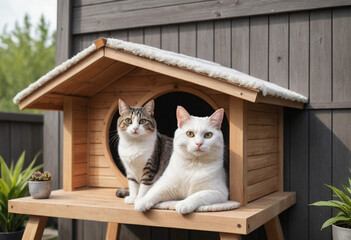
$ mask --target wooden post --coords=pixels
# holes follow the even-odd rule
[[[247,186],[247,182],[246,178],[247,172],[246,166],[247,154],[246,147],[247,139],[246,135],[247,121],[247,105],[245,101],[241,99],[233,97],[230,97],[229,121],[230,131],[230,168],[229,172],[230,196],[230,200],[238,201],[242,205],[247,205],[247,194],[246,190]]]
[[[30,217],[26,226],[24,234],[22,238],[22,239],[35,240],[41,240],[42,238],[43,233],[48,217],[42,216],[30,216]]]
[[[225,233],[219,233],[220,237],[220,240],[241,240],[241,236],[237,234]]]
[[[120,228],[120,224],[119,223],[109,222],[107,226],[106,235],[106,236],[105,240],[117,240],[118,238]]]
[[[267,237],[268,240],[284,240],[284,238],[282,230],[280,223],[279,216],[277,216],[275,217],[264,225]]]
[[[72,97],[68,96],[64,98],[64,110],[63,133],[63,190],[68,191],[72,191],[73,189],[73,153],[73,101]]]
[[[278,148],[279,152],[278,159],[278,174],[279,172],[278,179],[278,190],[280,191],[284,191],[284,183],[283,174],[284,168],[283,170],[284,158],[284,126],[283,128],[284,120],[284,111],[283,107],[279,107],[279,109],[278,114],[279,114],[278,118],[279,124],[278,122],[279,130],[278,128],[279,133],[278,138],[279,136],[278,144],[279,144]]]

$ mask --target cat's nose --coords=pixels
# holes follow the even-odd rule
[[[196,142],[196,145],[199,147],[201,147],[202,144],[204,144],[200,142]]]
[[[133,129],[135,133],[138,129],[138,127],[134,127]]]

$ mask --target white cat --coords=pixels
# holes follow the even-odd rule
[[[226,183],[226,176],[223,164],[223,152],[224,144],[221,126],[224,110],[220,109],[216,111],[209,117],[199,117],[191,116],[184,108],[179,106],[177,110],[178,129],[175,132],[173,147],[173,152],[168,166],[163,174],[160,178],[142,198],[135,201],[135,209],[142,212],[147,211],[157,203],[172,200],[182,200],[177,202],[175,208],[178,213],[185,214],[192,212],[200,206],[225,202],[228,198],[228,189]]]

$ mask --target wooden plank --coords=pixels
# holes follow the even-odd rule
[[[241,236],[237,234],[220,233],[219,233],[220,237],[220,240],[241,240]]]
[[[128,32],[128,41],[136,43],[140,43],[140,44],[144,43],[144,29],[142,28],[139,28],[135,29],[130,29]]]
[[[136,66],[159,72],[159,73],[180,79],[213,89],[243,99],[250,101],[254,101],[256,98],[257,92],[250,90],[241,88],[234,85],[226,83],[227,82],[220,81],[188,71],[184,70],[147,59],[141,58],[128,53],[118,51],[118,52],[111,49],[105,49],[106,58],[107,57],[120,61],[132,64],[132,63]]]
[[[261,182],[255,183],[257,184],[249,185],[247,188],[247,196],[248,202],[252,201],[263,196],[278,190],[278,177],[274,177],[267,180]]]
[[[25,239],[41,240],[45,227],[46,223],[48,218],[43,216],[30,216],[30,217],[27,224],[22,238]]]
[[[105,161],[107,161],[105,157],[106,156],[89,156],[89,166],[92,167],[107,167],[110,165]]]
[[[326,110],[335,109],[351,109],[351,102],[325,102],[323,103],[310,103],[305,106],[306,109],[318,110],[322,110],[322,109]]]
[[[332,60],[331,51],[331,10],[322,10],[318,11],[314,11],[310,13],[310,102],[327,102],[331,101],[331,58]]]
[[[332,199],[331,193],[328,188],[325,187],[325,184],[332,185],[332,173],[331,169],[333,169],[332,162],[332,112],[330,110],[308,111],[310,120],[309,125],[310,130],[309,153],[310,162],[309,169],[309,202],[311,203],[322,200]],[[328,218],[332,217],[331,209],[310,207],[308,212],[309,218],[309,239],[318,239],[325,240],[330,239],[331,229],[324,229],[323,232],[319,230],[323,224]]]
[[[274,113],[269,113],[252,111],[248,111],[248,124],[251,125],[267,125],[274,126],[278,125],[278,114]]]
[[[183,24],[179,26],[179,53],[186,54],[186,55],[196,57],[196,24],[192,23],[188,23],[190,24]]]
[[[265,230],[267,235],[267,239],[270,240],[284,240],[283,232],[281,226],[280,221],[278,216],[275,217],[264,225],[265,226]]]
[[[10,132],[10,125],[11,125],[9,121],[0,121],[0,130],[1,134],[0,141],[0,156],[4,159],[7,164],[11,164],[8,162],[11,158],[10,153],[11,153],[10,148],[11,137]]]
[[[350,153],[351,146],[350,137],[351,131],[350,127],[351,119],[351,110],[334,110],[332,117],[332,127],[333,131],[332,140],[332,185],[337,187],[341,187],[341,184],[346,184],[350,175],[349,170],[351,167],[351,151]]]
[[[250,23],[250,75],[260,78],[264,80],[268,80],[268,48],[269,44],[268,39],[268,16],[259,16],[257,17],[252,17]]]
[[[75,144],[77,145],[73,145],[73,163],[78,163],[87,162],[88,145],[86,144]]]
[[[274,113],[278,113],[278,109],[279,109],[277,106],[269,104],[255,103],[248,103],[248,110],[250,111],[263,112]]]
[[[113,222],[109,222],[107,226],[106,235],[106,236],[105,240],[117,240],[119,235],[121,225],[118,223]]]
[[[73,181],[72,177],[73,171],[72,167],[73,167],[74,152],[73,143],[73,113],[72,109],[73,107],[73,99],[74,98],[66,96],[64,100],[64,111],[63,134],[63,189],[66,191],[72,191],[73,189]]]
[[[279,116],[278,135],[278,190],[280,191],[284,191],[284,174],[283,176],[284,168],[284,109],[281,107],[279,107]]]
[[[101,59],[103,56],[103,50],[97,50],[97,51],[80,61],[80,64],[72,67],[68,70],[54,79],[48,82],[43,86],[39,88],[34,92],[30,95],[24,99],[23,99],[19,105],[21,110],[22,109],[34,102],[38,99],[43,95],[49,92],[53,89],[58,86],[69,78],[73,77],[81,72],[81,70],[87,68],[87,67],[98,63],[97,60]]]
[[[309,12],[300,12],[296,13],[290,13],[289,18],[290,23],[289,26],[290,29],[289,34],[290,38],[289,39],[289,85],[290,89],[304,95],[304,96],[309,97],[309,63],[310,41],[309,16]]]
[[[253,156],[249,156],[248,159],[247,169],[248,171],[262,168],[266,166],[277,165],[278,163],[278,153],[269,153],[271,154],[257,155]]]
[[[113,171],[108,167],[91,167],[90,165],[89,170],[89,176],[115,176]]]
[[[160,227],[169,227],[187,229],[201,230],[242,234],[248,234],[295,203],[295,194],[278,192],[268,195],[253,202],[244,207],[231,211],[192,213],[188,215],[179,215],[176,211],[164,210],[152,210],[146,213],[140,213],[134,210],[134,206],[125,204],[123,200],[115,197],[115,189],[111,188],[83,188],[77,191],[69,192],[60,190],[52,192],[52,197],[38,201],[34,200],[30,197],[18,199],[10,200],[9,206],[10,212],[25,214],[34,214],[70,218],[94,221],[113,222],[144,225]]]
[[[288,24],[289,18],[288,14],[279,14],[277,15],[273,15],[269,17],[269,62],[268,66],[269,68],[269,75],[268,77],[269,81],[274,83],[285,88],[289,88],[289,80],[288,76],[289,72],[288,70],[289,66],[289,28]]]
[[[273,125],[274,126],[266,125],[248,125],[247,133],[247,137],[249,140],[254,139],[260,139],[273,138],[277,138],[278,136],[278,127]]]
[[[230,154],[229,185],[230,199],[237,201],[244,205],[247,203],[247,196],[246,189],[247,183],[246,176],[246,172],[247,142],[246,135],[247,119],[247,115],[246,102],[242,100],[235,98],[231,97],[230,100],[229,125],[230,130],[230,143],[229,141]]]
[[[197,57],[200,58],[211,61],[213,61],[214,53],[214,24],[211,20],[206,22],[201,22],[197,23],[197,32],[196,30],[197,36],[197,45],[196,43],[197,51]]]
[[[74,132],[73,137],[73,144],[86,144],[87,142],[88,135],[87,131],[83,132]]]
[[[104,155],[104,153],[102,144],[90,144],[89,147],[89,154],[91,155],[100,156]]]
[[[256,183],[261,182],[268,179],[278,176],[279,174],[278,169],[279,171],[278,165],[273,165],[262,168],[250,171],[247,172],[247,183],[248,185],[252,185]]]
[[[94,187],[110,187],[114,188],[118,187],[118,182],[116,177],[112,176],[89,176],[88,181],[88,185]]]
[[[292,101],[267,95],[268,96],[264,96],[260,93],[257,97],[256,102],[266,103],[267,104],[271,104],[293,108],[302,109],[304,108],[304,103],[300,102]]]
[[[240,18],[238,19],[233,19],[231,24],[232,26],[232,67],[233,68],[237,70],[248,74],[249,72],[249,53],[250,45],[249,47],[250,41],[249,42],[250,36],[250,19],[248,18]]]
[[[159,27],[148,27],[150,28],[145,28],[144,33],[144,38],[145,44],[151,46],[159,48],[161,48],[161,36],[160,38],[161,32],[161,28]]]
[[[177,25],[170,25],[168,26],[162,26],[161,29],[161,48],[165,50],[176,52],[176,53],[179,52],[179,40],[178,42],[179,34],[179,26]]]
[[[214,42],[214,62],[216,62],[222,65],[222,66],[231,67],[231,21],[229,20],[221,20],[219,21],[215,21],[214,24],[214,33],[215,37]]]
[[[351,73],[350,64],[351,66],[351,49],[348,43],[351,41],[351,7],[346,7],[342,9],[333,9],[332,12],[332,28],[333,40],[332,44],[333,54],[332,59],[333,63],[332,67],[333,79],[332,87],[333,91],[333,101],[338,102],[351,102],[351,85],[349,77]]]
[[[289,167],[289,171],[288,190],[297,192],[297,203],[294,208],[294,211],[290,211],[287,217],[287,223],[288,227],[287,236],[288,239],[308,239],[308,218],[303,218],[300,216],[305,216],[310,207],[308,207],[309,202],[308,198],[309,194],[308,181],[309,175],[308,171],[309,167],[309,151],[308,147],[309,135],[308,112],[304,111],[289,109],[289,116],[290,120],[289,129],[289,155],[290,161],[288,165]]]
[[[93,32],[97,32],[113,30],[162,25],[191,22],[247,16],[287,12],[350,5],[349,1],[345,0],[325,0],[321,1],[315,0],[311,0],[307,2],[292,2],[289,0],[283,0],[278,2],[273,0],[267,0],[258,2],[254,0],[247,0],[234,5],[232,1],[227,0],[219,2],[208,0],[185,1],[181,0],[181,2],[177,1],[128,1],[128,3],[123,1],[114,1],[102,4],[95,4],[78,7],[73,8],[73,27],[72,34],[79,34]],[[134,18],[137,14],[138,18]]]
[[[270,153],[277,153],[278,151],[278,139],[276,138],[271,138],[267,139],[260,139],[248,140],[247,143],[247,155],[249,156],[265,154]]]
[[[81,175],[73,176],[72,183],[72,187],[75,189],[83,187],[86,187],[87,185],[87,176],[88,175],[85,174]]]
[[[74,163],[73,166],[73,176],[82,175],[86,175],[88,170],[87,169],[87,162],[83,162],[81,163]]]
[[[0,112],[0,122],[10,121],[13,122],[17,122],[36,123],[43,123],[43,116],[42,114],[38,114],[20,113],[2,112]]]

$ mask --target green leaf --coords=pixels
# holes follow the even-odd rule
[[[10,187],[12,184],[12,175],[6,163],[0,155],[1,176],[1,180],[2,178],[5,183],[6,184]]]
[[[343,192],[337,188],[329,185],[326,185],[330,188],[331,188],[338,198],[345,203],[350,206],[351,206],[351,199]]]
[[[340,216],[338,217],[334,217],[329,219],[325,222],[324,223],[321,228],[322,231],[324,228],[329,226],[335,223],[339,222],[343,222],[350,221],[351,219],[351,218],[347,217]]]
[[[17,161],[13,172],[13,185],[16,184],[17,180],[18,177],[21,171],[22,171],[23,165],[25,158],[25,151],[23,151],[21,155]]]

